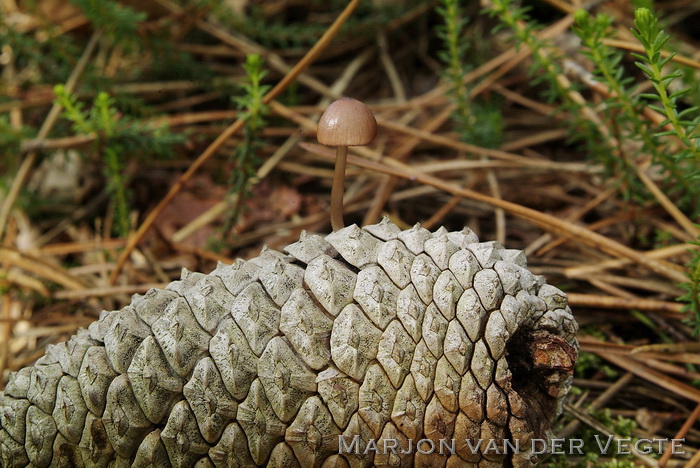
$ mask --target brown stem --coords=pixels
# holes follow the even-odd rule
[[[331,221],[331,225],[334,232],[344,228],[343,211],[343,206],[344,186],[346,163],[348,146],[339,146],[336,150],[336,159],[334,176],[331,193],[331,209],[330,213]]]

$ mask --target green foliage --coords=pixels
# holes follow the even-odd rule
[[[114,146],[109,146],[110,140],[114,135],[116,111],[112,107],[112,99],[105,93],[99,93],[96,98],[90,110],[86,111],[83,104],[77,100],[76,96],[68,93],[63,85],[57,85],[54,89],[58,103],[64,107],[64,116],[72,122],[72,127],[77,133],[99,135],[108,145],[102,150],[105,161],[105,172],[108,182],[107,187],[114,199],[117,230],[122,237],[128,235],[129,230],[129,220],[128,216],[129,208],[127,190],[123,175],[123,163],[118,152]]]
[[[583,46],[582,53],[588,57],[595,65],[593,73],[596,78],[607,85],[611,92],[611,96],[605,100],[605,106],[598,106],[599,112],[606,114],[607,120],[611,122],[616,121],[618,138],[636,138],[640,136],[645,139],[646,147],[655,150],[657,144],[650,135],[644,130],[645,124],[639,116],[642,109],[635,94],[630,93],[628,88],[631,84],[632,79],[624,76],[624,68],[620,65],[624,54],[605,45],[603,41],[609,34],[613,19],[603,14],[593,18],[584,10],[578,10],[575,15],[574,31],[580,38]],[[624,189],[637,193],[645,190],[636,177],[631,158],[623,158],[611,151],[596,153],[611,175],[617,174],[624,178]],[[619,115],[624,115],[625,119],[620,119]],[[603,134],[598,138],[604,138]]]
[[[185,79],[214,82],[215,72],[195,61],[192,54],[173,47],[172,30],[165,21],[160,28],[141,28],[148,15],[114,0],[69,0],[85,14],[94,30],[102,32],[104,38],[100,45],[101,57],[110,57],[111,51],[118,50],[117,57],[125,60],[130,66],[119,71],[117,78],[102,76],[92,60],[81,77],[81,88],[86,94],[112,88],[116,82]],[[78,61],[84,46],[84,35],[63,34],[55,25],[40,26],[33,35],[24,33],[13,25],[7,24],[0,14],[0,44],[9,48],[16,73],[16,84],[21,90],[36,84],[51,84],[65,82]],[[118,102],[132,97],[120,96],[115,92],[110,93]],[[155,57],[155,60],[143,60],[143,57]],[[212,82],[209,88],[217,89]],[[3,95],[0,100],[8,100]]]
[[[22,87],[37,83],[53,83],[66,80],[79,56],[79,52],[73,39],[67,35],[53,34],[52,28],[48,28],[40,34],[23,34],[4,22],[4,18],[0,17],[0,44],[8,47],[12,54],[15,67],[23,72],[18,74],[16,84]]]
[[[441,0],[436,9],[437,13],[442,17],[444,23],[437,28],[437,36],[442,40],[445,50],[438,52],[438,57],[447,65],[443,75],[450,87],[450,95],[456,107],[453,117],[458,125],[462,140],[474,144],[487,147],[496,147],[501,143],[503,126],[501,109],[497,102],[479,101],[470,101],[470,90],[463,79],[468,69],[469,62],[467,58],[472,46],[465,33],[467,23],[460,0]]]
[[[683,309],[688,315],[687,323],[693,328],[693,335],[696,336],[700,335],[700,249],[696,249],[691,251],[692,258],[687,265],[687,274],[689,281],[680,285],[686,292],[676,300],[686,303]],[[700,248],[700,235],[693,244]]]
[[[660,105],[651,104],[648,106],[666,117],[659,127],[671,126],[671,129],[659,131],[658,136],[673,136],[682,142],[684,148],[673,157],[678,164],[689,159],[695,164],[695,172],[690,175],[691,181],[700,182],[700,107],[692,106],[680,111],[678,106],[679,100],[690,92],[690,88],[684,88],[674,92],[670,92],[669,87],[677,79],[682,77],[682,73],[678,69],[665,74],[664,68],[674,57],[675,53],[669,54],[662,59],[662,51],[670,37],[660,28],[658,20],[649,9],[641,8],[635,11],[635,29],[630,30],[643,46],[645,54],[631,54],[640,61],[635,63],[644,73],[651,82],[656,92],[643,94],[642,97],[660,102]]]
[[[515,8],[511,0],[495,0],[487,12],[499,20],[499,27],[509,27],[513,32],[517,47],[527,46],[532,53],[534,67],[532,71],[549,84],[550,99],[557,99],[559,110],[569,111],[577,137],[587,145],[589,153],[603,163],[609,175],[619,178],[623,195],[647,202],[655,200],[637,177],[637,161],[650,157],[658,172],[663,175],[662,188],[681,210],[695,220],[700,214],[700,109],[692,100],[690,93],[697,84],[675,91],[670,91],[670,85],[683,76],[678,70],[667,71],[672,65],[673,54],[663,55],[663,49],[669,41],[669,35],[662,30],[656,17],[646,8],[636,9],[633,33],[644,48],[644,54],[631,54],[638,60],[636,64],[651,83],[655,93],[638,94],[637,90],[645,83],[636,83],[623,66],[624,54],[604,45],[604,39],[609,38],[612,20],[604,15],[592,17],[584,10],[576,12],[574,31],[581,39],[582,51],[592,62],[594,78],[607,87],[610,96],[594,109],[571,99],[570,89],[563,87],[560,80],[562,58],[556,56],[554,50],[536,36],[537,26],[528,18],[524,9]],[[692,261],[687,265],[689,281],[683,285],[687,293],[678,299],[684,301],[696,334],[700,333],[700,261],[694,252]],[[644,116],[646,106],[662,114],[666,118],[657,128]],[[583,117],[587,110],[601,115],[607,125],[602,127]],[[637,142],[637,145],[611,145],[614,140],[621,142]],[[686,97],[691,105],[681,101]]]
[[[461,39],[467,21],[463,17],[462,9],[459,4],[459,0],[442,0],[436,10],[442,17],[444,22],[437,30],[437,35],[443,42],[446,50],[439,52],[438,56],[447,66],[444,75],[451,87],[452,97],[457,107],[456,114],[461,117],[469,114],[469,100],[468,89],[462,79],[465,73],[464,59],[468,46],[468,42]]]
[[[71,122],[73,130],[78,134],[93,135],[97,138],[93,150],[104,159],[104,172],[107,182],[107,189],[111,196],[115,205],[115,223],[118,235],[126,237],[130,231],[129,214],[130,210],[128,184],[124,172],[128,158],[142,154],[165,156],[170,154],[173,145],[183,141],[182,137],[170,133],[166,127],[149,125],[125,115],[121,116],[115,107],[113,98],[104,92],[98,93],[89,110],[86,110],[84,105],[75,95],[68,93],[63,85],[57,85],[54,89],[57,102],[64,108],[63,116]]]
[[[620,416],[615,419],[612,418],[610,411],[608,408],[594,413],[594,416],[602,423],[613,431],[617,435],[623,438],[632,437],[633,431],[638,427],[634,420]]]
[[[298,48],[307,46],[317,40],[322,35],[326,28],[325,24],[306,24],[278,22],[269,22],[256,8],[251,16],[241,20],[236,23],[249,30],[248,32],[254,35],[265,47],[290,48],[294,47]]]
[[[246,123],[246,129],[252,132],[258,132],[265,126],[265,122],[264,118],[269,109],[262,101],[264,96],[270,88],[269,85],[262,85],[262,79],[267,75],[267,71],[263,69],[264,60],[259,54],[248,54],[243,67],[246,73],[247,79],[241,86],[244,94],[233,98],[237,107],[241,112],[240,117],[244,119]]]
[[[651,9],[653,6],[653,0],[631,0],[631,4],[635,9],[640,8],[647,8]]]
[[[635,63],[650,81],[656,93],[637,94],[632,78],[624,75],[624,68],[620,65],[623,55],[602,44],[607,35],[612,19],[602,15],[593,18],[583,10],[576,12],[574,30],[581,39],[584,46],[583,52],[593,61],[595,77],[607,85],[612,95],[606,102],[605,109],[615,116],[621,137],[627,140],[635,140],[641,143],[638,155],[651,155],[653,161],[666,176],[665,184],[667,193],[676,199],[679,207],[695,218],[700,214],[698,203],[700,196],[700,165],[698,125],[700,121],[699,107],[692,105],[679,112],[679,99],[688,96],[690,87],[669,93],[669,85],[683,75],[679,71],[663,72],[669,68],[674,53],[662,58],[662,50],[670,38],[660,27],[657,19],[647,8],[640,8],[635,13],[635,28],[632,32],[644,48],[645,54],[631,54],[640,61]],[[688,274],[690,281],[683,286],[688,292],[678,300],[686,302],[686,310],[691,313],[691,320],[696,334],[700,332],[700,276],[698,254],[688,265]],[[633,176],[633,167],[625,168],[630,159],[616,157],[610,160],[603,161],[611,171],[627,175],[628,187],[634,188],[640,196],[644,188]],[[660,124],[661,130],[655,129],[642,117],[644,108],[647,104],[645,100],[661,103],[647,105],[667,118]],[[676,142],[681,142],[682,147],[678,150]]]
[[[564,73],[562,65],[563,60],[549,42],[538,37],[538,33],[541,29],[527,14],[528,9],[516,7],[513,0],[494,0],[491,5],[483,11],[498,20],[495,30],[506,28],[512,31],[516,49],[527,48],[531,51],[533,62],[529,71],[532,86],[545,83],[549,86],[545,88],[544,94],[548,102],[556,102],[559,112],[568,112],[573,122],[568,127],[571,132],[571,137],[585,144],[589,153],[604,159],[610,160],[614,159],[615,149],[601,133],[601,127],[585,118],[585,106],[573,98],[570,91],[575,90],[567,86],[560,78]]]
[[[138,12],[129,7],[112,0],[69,0],[73,5],[80,9],[96,29],[100,29],[113,38],[118,40],[123,43],[137,44],[138,40],[137,33],[141,23],[146,19],[147,15],[143,12]]]
[[[207,89],[214,90],[220,88],[216,79],[218,75],[210,66],[202,66],[201,62],[191,54],[172,46],[172,37],[167,30],[161,29],[148,34],[147,39],[138,45],[157,58],[156,62],[141,71],[142,79],[156,81],[188,80],[206,83]]]
[[[607,461],[599,461],[602,455],[599,451],[599,442],[595,439],[596,435],[603,440],[600,444],[604,445],[608,435],[600,435],[598,431],[583,424],[569,439],[577,439],[582,441],[584,456],[576,462],[572,461],[570,454],[556,455],[549,458],[542,466],[549,468],[630,468],[636,467],[634,455],[617,453],[615,444],[611,443],[604,457],[613,457]],[[630,446],[638,439],[631,435],[638,426],[634,420],[620,416],[613,418],[609,409],[604,409],[590,414],[612,433],[624,439],[631,439]]]
[[[527,47],[531,52],[534,60],[529,72],[532,79],[531,84],[535,85],[545,81],[549,82],[553,87],[552,92],[547,92],[546,94],[550,102],[562,97],[566,103],[566,90],[556,77],[564,72],[558,59],[560,57],[553,57],[550,51],[546,51],[549,43],[537,37],[540,26],[530,19],[527,13],[530,9],[526,7],[516,7],[513,0],[495,0],[484,12],[500,21],[493,31],[508,28],[514,33],[515,45],[518,50],[523,46]]]
[[[642,31],[637,31],[636,35],[647,51],[647,56],[635,55],[646,63],[639,64],[653,83],[658,94],[646,94],[641,97],[658,99],[663,105],[654,107],[668,117],[662,125],[670,124],[674,130],[659,132],[653,129],[643,113],[646,104],[637,93],[638,84],[625,71],[622,53],[605,45],[603,40],[610,36],[611,19],[603,15],[592,17],[584,10],[576,12],[574,32],[582,39],[583,51],[594,65],[593,74],[597,80],[607,86],[610,96],[595,108],[572,98],[572,88],[562,83],[564,57],[559,56],[556,49],[537,37],[538,27],[526,14],[526,10],[515,8],[511,0],[495,0],[487,12],[499,20],[499,26],[512,29],[517,47],[526,47],[532,52],[534,81],[547,82],[549,101],[556,102],[560,111],[568,111],[573,123],[574,137],[586,145],[588,153],[603,163],[609,175],[619,178],[623,195],[645,201],[654,200],[636,175],[637,159],[644,159],[649,155],[665,177],[663,188],[678,205],[692,216],[700,214],[697,201],[700,197],[699,171],[697,161],[698,141],[697,128],[699,121],[696,106],[677,112],[677,101],[689,91],[684,90],[669,94],[666,90],[671,82],[680,76],[676,71],[664,76],[661,70],[671,58],[662,59],[660,51],[669,38],[658,28],[658,21],[645,9],[638,10],[636,24]],[[685,143],[682,151],[676,151],[671,135]],[[625,142],[636,141],[641,145],[617,145],[614,141]],[[597,123],[586,116],[600,115],[603,122]]]
[[[604,362],[599,356],[593,353],[581,352],[575,367],[575,375],[578,377],[583,378],[590,375],[592,371],[597,372],[602,372],[608,378],[614,379],[619,375],[618,371],[606,364]]]
[[[669,87],[674,80],[683,76],[680,70],[665,74],[663,68],[673,59],[676,54],[672,53],[663,58],[661,53],[670,36],[660,29],[657,18],[646,8],[636,10],[634,24],[637,29],[631,29],[632,34],[637,38],[644,48],[645,54],[631,54],[641,61],[635,63],[647,76],[656,90],[656,94],[652,93],[644,94],[643,97],[662,102],[661,106],[655,105],[650,105],[651,108],[665,115],[667,119],[659,126],[671,125],[672,129],[663,132],[659,135],[674,135],[684,143],[690,155],[700,159],[700,134],[698,134],[698,125],[700,121],[700,116],[696,115],[691,121],[689,117],[698,113],[699,107],[690,107],[678,113],[678,99],[688,93],[690,89],[683,89],[669,94]]]
[[[224,23],[234,30],[270,49],[307,48],[313,46],[327,29],[329,24],[319,20],[318,11],[329,13],[328,18],[336,16],[347,6],[347,0],[311,0],[294,7],[295,16],[273,15],[266,13],[262,5],[254,2],[250,4],[245,16],[236,14],[222,2],[212,2],[213,13]],[[351,18],[347,20],[336,39],[339,44],[361,38],[372,38],[391,21],[397,19],[409,9],[420,4],[423,0],[405,0],[401,2],[361,2]]]
[[[270,86],[261,84],[267,73],[263,68],[264,60],[259,54],[249,54],[243,66],[247,76],[246,82],[241,83],[242,95],[234,97],[233,100],[240,112],[240,118],[244,119],[245,124],[242,133],[242,140],[231,157],[234,168],[229,180],[230,193],[234,195],[235,203],[234,207],[226,222],[225,231],[229,230],[240,214],[243,205],[249,194],[250,183],[255,174],[260,162],[257,153],[262,145],[260,134],[266,123],[265,119],[270,110],[263,102],[263,98]]]
[[[1,164],[11,165],[11,160],[16,158],[20,150],[20,145],[22,140],[29,137],[32,133],[31,129],[27,127],[23,127],[19,130],[14,128],[11,124],[8,116],[2,115],[0,118],[0,154],[3,154],[5,157]]]
[[[646,8],[639,8],[635,13],[634,29],[630,31],[643,46],[645,54],[632,54],[640,61],[634,62],[644,73],[653,85],[655,93],[642,94],[643,98],[649,99],[660,104],[652,104],[648,106],[665,116],[665,120],[660,124],[661,130],[656,133],[657,138],[669,137],[681,142],[681,148],[672,151],[664,152],[664,156],[675,170],[674,181],[682,183],[685,187],[690,188],[687,192],[686,204],[694,208],[692,215],[696,218],[700,212],[698,202],[700,195],[700,107],[693,105],[679,111],[679,99],[688,95],[692,88],[682,88],[674,92],[669,91],[670,85],[677,79],[683,76],[679,70],[665,72],[675,53],[662,57],[662,52],[670,37],[660,27],[658,19]],[[687,265],[688,282],[681,285],[687,292],[677,299],[686,303],[684,310],[689,313],[688,323],[693,327],[694,336],[700,334],[700,253],[694,249],[691,261]]]

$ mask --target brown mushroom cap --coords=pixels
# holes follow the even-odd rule
[[[375,117],[367,105],[353,98],[343,98],[331,103],[318,122],[317,139],[321,144],[329,146],[360,146],[370,144],[377,134],[377,125]]]

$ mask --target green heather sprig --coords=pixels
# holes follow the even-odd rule
[[[660,132],[660,136],[672,135],[678,138],[684,145],[683,154],[678,156],[682,158],[693,157],[700,164],[700,134],[697,129],[700,122],[699,108],[695,105],[679,112],[678,107],[678,100],[689,92],[688,88],[670,92],[669,87],[674,80],[683,76],[678,69],[667,74],[663,69],[677,55],[673,52],[662,58],[662,51],[670,37],[660,28],[658,20],[648,8],[641,8],[635,11],[634,25],[636,29],[631,29],[632,34],[637,38],[644,48],[645,54],[631,54],[640,61],[635,64],[647,75],[657,93],[646,93],[641,96],[658,102],[662,105],[650,104],[649,107],[664,115],[667,119],[661,123],[661,127],[670,125],[670,129]]]
[[[118,2],[99,0],[70,0],[70,3],[81,9],[83,13],[94,26],[104,31],[114,39],[125,43],[136,44],[138,40],[137,32],[140,25],[147,17],[147,13],[137,11],[127,6],[122,5]]]
[[[263,68],[264,60],[259,54],[248,54],[243,66],[247,76],[246,81],[241,84],[242,95],[232,98],[240,112],[240,116],[245,122],[242,132],[243,138],[230,158],[235,166],[229,180],[230,192],[234,200],[234,207],[225,223],[225,231],[229,230],[240,214],[243,205],[249,194],[250,182],[256,173],[260,160],[257,154],[262,145],[260,134],[266,123],[265,118],[269,110],[262,100],[270,86],[261,84],[267,73]]]
[[[492,0],[491,5],[484,9],[484,12],[498,20],[496,30],[506,28],[512,31],[517,51],[524,46],[531,51],[533,61],[529,71],[531,78],[530,84],[534,86],[541,83],[547,83],[548,87],[544,92],[545,96],[549,102],[556,102],[558,112],[567,112],[572,121],[566,126],[571,132],[571,138],[586,144],[589,153],[606,160],[613,160],[617,150],[601,132],[601,126],[587,117],[592,109],[572,97],[572,91],[575,91],[575,84],[563,82],[564,71],[562,66],[563,58],[549,42],[537,36],[541,28],[527,16],[528,7],[516,7],[514,0]]]
[[[653,132],[648,121],[643,115],[644,103],[635,91],[637,86],[631,76],[626,75],[621,62],[624,56],[621,52],[605,45],[604,40],[610,36],[612,19],[605,15],[591,16],[584,10],[578,10],[575,15],[575,24],[573,30],[579,37],[583,47],[580,51],[588,57],[593,65],[592,73],[601,83],[607,86],[610,95],[598,109],[610,122],[614,122],[623,141],[639,141],[642,145],[632,154],[627,154],[625,158],[617,156],[610,160],[601,160],[612,174],[617,174],[625,180],[625,190],[629,190],[635,198],[646,199],[650,198],[646,188],[638,180],[632,158],[650,154],[653,162],[661,167],[671,181],[667,185],[670,193],[680,194],[679,198],[684,198],[693,193],[700,194],[694,184],[689,183],[686,173],[676,163],[675,159],[669,156],[670,152],[660,135]],[[627,144],[625,150],[632,146]]]
[[[327,29],[328,25],[308,16],[293,18],[288,15],[282,19],[279,15],[270,15],[260,2],[252,2],[244,15],[235,13],[223,2],[216,0],[199,0],[206,4],[210,2],[212,12],[221,22],[229,26],[240,34],[270,49],[308,48],[315,44]],[[403,0],[399,2],[361,2],[352,17],[347,20],[339,34],[337,43],[341,44],[346,40],[354,40],[358,38],[373,38],[390,23],[405,14],[411,9],[422,4],[424,0]],[[347,4],[347,0],[308,0],[303,4],[312,11],[340,12]]]
[[[649,107],[665,116],[665,120],[660,124],[661,130],[655,134],[660,138],[672,138],[676,142],[680,142],[680,148],[670,147],[663,155],[674,169],[671,183],[681,183],[686,189],[686,204],[690,215],[696,220],[700,212],[698,201],[700,197],[700,132],[698,128],[700,121],[700,107],[690,106],[679,112],[679,100],[690,92],[690,88],[685,88],[675,91],[668,89],[675,80],[682,77],[682,73],[677,70],[667,71],[675,53],[671,53],[663,57],[663,49],[671,37],[660,28],[658,19],[646,8],[639,8],[635,13],[634,29],[630,30],[644,48],[644,54],[633,54],[639,61],[635,63],[649,79],[656,93],[641,94],[643,98],[649,99],[660,104],[649,104]],[[684,309],[689,315],[688,322],[693,328],[694,335],[700,335],[700,251],[693,249],[691,259],[686,266],[689,281],[680,286],[687,292],[677,299],[686,304]],[[700,236],[694,243],[700,246]]]
[[[107,190],[112,195],[115,206],[115,219],[119,235],[124,236],[128,235],[129,229],[129,207],[127,190],[123,175],[123,164],[119,153],[113,145],[110,146],[110,141],[114,134],[116,112],[112,107],[112,101],[108,94],[102,92],[97,95],[90,110],[86,111],[82,102],[78,101],[75,95],[68,93],[62,85],[57,85],[54,89],[58,103],[64,107],[64,116],[71,121],[74,131],[83,134],[96,134],[100,141],[97,146],[104,146],[102,153],[105,161],[104,170],[107,181]]]
[[[502,111],[496,102],[485,102],[481,100],[472,100],[470,96],[470,87],[464,82],[464,77],[470,66],[469,54],[474,55],[474,42],[469,40],[465,30],[468,21],[459,0],[441,0],[435,11],[443,18],[443,24],[437,28],[437,35],[443,41],[444,50],[438,51],[438,56],[446,66],[443,76],[450,87],[449,94],[456,107],[453,117],[457,124],[462,140],[474,144],[487,147],[496,147],[501,143],[503,135]]]
[[[650,122],[644,118],[643,111],[645,103],[636,92],[637,87],[621,66],[622,54],[605,46],[603,40],[609,35],[611,20],[603,16],[593,18],[585,11],[576,12],[574,31],[582,40],[582,50],[592,61],[596,78],[608,87],[611,95],[595,108],[572,97],[573,88],[562,81],[564,57],[558,56],[556,49],[537,37],[538,27],[528,17],[524,8],[515,8],[513,0],[494,0],[485,11],[499,20],[499,26],[512,30],[516,47],[526,47],[532,52],[532,67],[533,82],[542,81],[549,83],[549,101],[556,102],[559,111],[568,111],[572,121],[569,127],[576,130],[575,138],[587,145],[588,153],[603,163],[608,172],[620,181],[622,193],[626,196],[649,201],[653,200],[646,188],[637,178],[634,158],[650,154],[653,163],[659,166],[664,177],[663,188],[681,208],[692,216],[698,216],[700,194],[700,166],[695,155],[698,151],[698,127],[697,106],[678,112],[677,102],[687,91],[667,92],[668,85],[678,77],[678,73],[663,74],[662,67],[668,64],[669,58],[661,58],[661,49],[669,38],[658,28],[658,21],[645,9],[638,10],[636,25],[643,30],[636,32],[647,52],[647,56],[636,55],[647,60],[639,65],[651,79],[658,94],[642,94],[643,98],[653,98],[663,104],[653,107],[663,113],[671,130],[655,132]],[[638,141],[642,145],[612,145],[614,139],[621,142]],[[681,149],[668,136],[673,136],[683,144]],[[596,113],[600,121],[588,118]]]
[[[6,167],[12,167],[17,160],[16,156],[20,150],[22,140],[30,138],[34,133],[30,127],[24,126],[18,129],[13,126],[10,121],[9,116],[5,115],[0,115],[0,154],[4,156],[0,160],[0,164],[6,164]]]
[[[663,158],[669,162],[663,166],[673,175],[670,184],[679,183],[687,190],[681,207],[686,209],[695,220],[700,214],[700,132],[698,128],[700,124],[700,107],[691,105],[679,112],[679,100],[690,92],[692,88],[685,88],[672,92],[668,89],[675,80],[683,76],[677,69],[666,74],[665,68],[669,68],[675,53],[671,53],[662,59],[662,51],[670,37],[661,29],[657,18],[647,8],[639,8],[635,13],[633,34],[643,46],[645,54],[633,54],[639,61],[635,63],[650,80],[656,93],[646,93],[641,96],[661,104],[649,104],[649,107],[664,115],[666,119],[660,124],[661,130],[655,134],[659,137],[672,137],[681,145],[670,145],[669,149],[663,153]]]
[[[644,144],[653,151],[656,147],[649,132],[640,131],[645,124],[639,116],[641,109],[636,96],[629,92],[628,86],[632,84],[632,77],[624,77],[624,70],[620,63],[623,58],[623,54],[605,45],[603,40],[609,36],[612,19],[604,14],[592,17],[584,10],[578,10],[575,15],[574,32],[581,39],[582,47],[581,52],[589,58],[594,65],[592,73],[596,78],[606,85],[610,91],[611,96],[604,101],[605,106],[598,106],[599,112],[606,114],[607,118],[617,122],[618,131],[623,139],[635,138],[632,135],[642,135],[646,140]],[[610,152],[596,154],[610,174],[614,174],[624,179],[623,192],[637,195],[645,190],[636,177],[635,172],[631,158],[622,158]],[[621,120],[620,115],[625,115]]]
[[[687,323],[693,328],[693,335],[696,336],[700,335],[700,235],[693,244],[699,248],[691,251],[692,258],[686,266],[687,270],[687,274],[689,281],[680,285],[686,292],[676,300],[686,303],[683,309],[688,315]]]
[[[464,117],[469,115],[469,100],[467,87],[463,80],[465,72],[464,58],[468,44],[462,37],[464,27],[467,21],[462,15],[462,10],[459,4],[459,0],[441,0],[436,10],[443,18],[444,24],[438,27],[436,33],[443,43],[446,50],[438,52],[439,58],[446,64],[445,77],[451,87],[450,91],[457,108],[456,112],[458,116]]]
[[[610,32],[612,21],[604,16],[591,17],[586,11],[576,12],[574,31],[581,39],[583,52],[592,62],[594,76],[609,89],[609,97],[594,109],[610,126],[612,134],[619,142],[636,141],[641,143],[636,150],[628,150],[635,145],[611,147],[609,135],[604,134],[592,121],[582,117],[585,106],[571,99],[570,90],[564,87],[558,77],[561,73],[562,57],[555,57],[546,43],[536,37],[537,28],[527,16],[525,9],[513,7],[512,0],[494,0],[486,11],[500,21],[500,27],[507,27],[513,31],[517,47],[526,47],[533,53],[533,74],[550,84],[552,100],[558,100],[558,109],[569,111],[579,139],[587,144],[589,153],[602,162],[609,172],[624,182],[621,187],[625,195],[648,200],[653,199],[636,176],[634,158],[650,155],[653,163],[661,167],[662,187],[691,218],[696,220],[700,210],[700,167],[698,154],[700,117],[696,105],[679,111],[680,99],[687,95],[688,89],[670,92],[669,85],[682,75],[677,71],[666,72],[674,55],[662,56],[662,50],[670,38],[659,26],[658,21],[646,7],[635,11],[635,28],[633,32],[644,48],[646,54],[633,54],[640,61],[636,63],[651,82],[656,92],[638,95],[636,91],[639,85],[626,75],[622,66],[623,54],[604,45],[604,40]],[[681,286],[688,292],[678,299],[685,302],[695,333],[700,333],[700,253],[693,251],[693,259],[687,264],[689,281]],[[660,103],[649,106],[666,117],[660,127],[669,127],[655,132],[653,126],[643,115],[646,98]]]
[[[664,139],[666,143],[660,150],[655,162],[660,163],[668,171],[667,185],[683,187],[683,195],[678,204],[695,220],[700,215],[700,132],[700,107],[693,105],[687,106],[684,110],[679,110],[680,98],[687,97],[692,88],[683,88],[676,91],[670,91],[671,84],[683,74],[677,69],[667,72],[672,65],[671,61],[676,53],[671,53],[663,57],[663,49],[670,37],[660,28],[658,19],[647,8],[641,8],[635,11],[635,28],[630,31],[639,41],[644,49],[644,54],[631,54],[639,60],[635,64],[644,72],[656,92],[642,94],[641,97],[652,101],[648,107],[662,114],[665,118],[655,136]]]
[[[528,7],[516,7],[513,0],[493,0],[491,6],[486,9],[486,13],[498,20],[500,24],[496,26],[495,30],[510,28],[514,35],[516,50],[524,46],[530,49],[534,61],[529,71],[533,80],[531,84],[537,84],[544,81],[550,82],[556,91],[547,93],[550,102],[565,95],[567,90],[559,83],[558,77],[563,71],[559,61],[554,59],[550,52],[546,50],[548,44],[537,36],[540,28],[527,16]]]
[[[104,172],[107,183],[107,191],[111,196],[115,206],[115,223],[118,235],[127,236],[130,230],[129,213],[130,209],[128,185],[124,172],[128,158],[137,156],[141,153],[166,157],[170,155],[173,145],[183,141],[183,136],[170,133],[166,127],[150,125],[125,115],[120,116],[115,106],[114,99],[104,92],[98,93],[88,111],[85,106],[75,95],[66,92],[64,85],[57,85],[54,89],[57,102],[64,108],[63,116],[71,122],[73,130],[78,134],[93,135],[97,138],[94,147],[95,153],[104,160]]]

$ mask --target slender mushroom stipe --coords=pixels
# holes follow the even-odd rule
[[[331,193],[331,227],[334,232],[344,227],[343,214],[343,206],[344,186],[347,152],[347,146],[362,146],[370,144],[376,136],[377,130],[377,122],[372,112],[367,105],[353,98],[342,98],[332,103],[321,117],[318,124],[317,137],[320,144],[336,147],[336,162]]]

